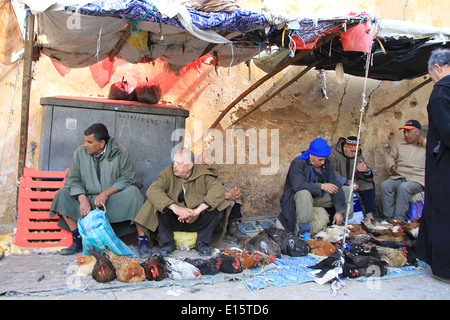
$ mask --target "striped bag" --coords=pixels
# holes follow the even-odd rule
[[[104,211],[97,208],[91,211],[84,217],[79,219],[77,223],[79,232],[82,237],[83,253],[85,255],[89,255],[86,250],[92,250],[95,246],[100,252],[105,252],[105,246],[108,246],[113,253],[119,256],[136,257],[134,253],[114,232],[106,216]]]

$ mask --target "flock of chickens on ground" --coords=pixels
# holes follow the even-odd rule
[[[287,255],[294,257],[305,256],[309,253],[318,256],[327,256],[317,264],[309,267],[318,271],[315,277],[323,277],[325,273],[334,268],[339,261],[342,265],[342,277],[353,278],[363,276],[384,276],[387,271],[386,266],[397,267],[408,265],[417,265],[414,250],[419,224],[419,220],[414,220],[409,223],[391,220],[387,223],[369,226],[350,224],[346,228],[334,225],[316,234],[313,239],[306,241],[300,239],[290,232],[273,227],[264,229],[244,243],[242,249],[236,248],[227,248],[206,259],[197,259],[189,258],[179,259],[168,257],[164,257],[159,253],[155,253],[145,261],[141,263],[135,258],[115,255],[109,248],[105,246],[105,252],[101,252],[96,249],[87,251],[90,255],[78,255],[76,261],[79,267],[79,275],[90,276],[98,282],[105,283],[116,279],[123,282],[135,283],[146,280],[159,281],[165,278],[176,280],[188,280],[195,279],[203,275],[213,275],[220,272],[229,273],[240,273],[244,269],[263,268],[274,262],[276,257]],[[342,243],[345,230],[346,236],[344,247]]]

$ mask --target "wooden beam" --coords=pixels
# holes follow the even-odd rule
[[[20,134],[19,156],[18,163],[18,179],[23,175],[23,168],[25,167],[26,159],[28,135],[29,108],[30,102],[30,94],[32,79],[33,48],[34,46],[34,30],[35,16],[31,13],[27,16],[26,23],[26,32],[24,42],[23,67],[21,111]]]
[[[316,61],[304,69],[296,76],[281,87],[261,101],[261,102],[257,104],[247,113],[242,117],[233,122],[231,125],[234,125],[245,118],[274,97],[293,83],[295,82],[304,75],[311,69],[317,65],[319,61]]]
[[[235,106],[245,97],[265,82],[286,68],[299,60],[314,50],[312,48],[307,50],[303,50],[291,58],[257,81],[255,83],[242,93],[222,111],[218,118],[214,122],[210,127],[211,130],[216,127],[227,113]],[[342,29],[334,33],[326,36],[318,40],[314,49],[318,48],[332,39],[336,37],[346,30]],[[356,25],[358,24],[352,24],[347,27],[347,30]]]
[[[424,81],[410,90],[399,98],[387,106],[378,111],[373,114],[373,116],[377,116],[381,113],[393,107],[419,89],[427,84],[433,80],[430,78],[428,78],[428,79]]]
[[[116,46],[112,49],[108,55],[110,61],[113,61],[114,57],[119,53],[123,46],[131,35],[131,23],[128,23],[124,30],[122,32],[122,36],[118,42],[117,42]]]

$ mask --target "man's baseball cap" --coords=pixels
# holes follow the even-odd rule
[[[399,128],[399,130],[406,129],[413,129],[417,128],[417,129],[421,130],[421,124],[416,120],[408,120],[405,124],[405,125]]]

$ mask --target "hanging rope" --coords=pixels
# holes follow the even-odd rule
[[[347,209],[345,217],[344,232],[342,243],[339,249],[340,254],[340,258],[335,269],[338,270],[336,278],[333,283],[332,286],[336,287],[337,284],[334,282],[341,282],[341,279],[339,277],[343,270],[343,266],[345,262],[344,255],[346,244],[347,229],[350,207],[353,201],[353,185],[350,185],[350,191],[349,198],[347,204]],[[369,69],[371,58],[371,53],[370,51],[366,53],[366,58],[364,87],[362,95],[362,103],[360,112],[360,116],[358,132],[357,137],[357,147],[360,143],[361,127],[363,116],[365,112],[365,108],[367,104],[366,96],[367,82]],[[357,158],[358,150],[357,150],[353,167],[352,173],[352,177],[351,181],[353,182],[355,178],[356,169],[357,163]]]

